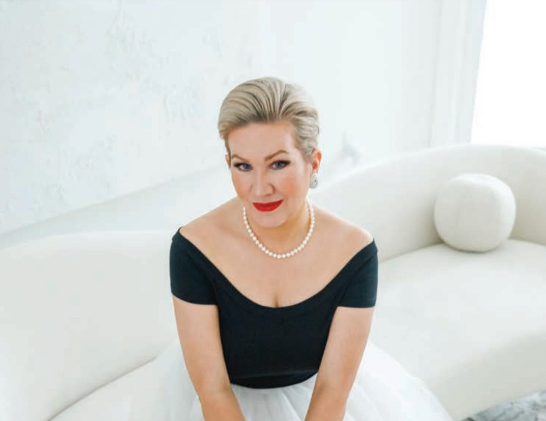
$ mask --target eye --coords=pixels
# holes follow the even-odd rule
[[[241,163],[237,163],[239,164],[234,164],[234,167],[238,168],[240,171],[240,166],[244,165],[248,165],[249,164]]]
[[[289,161],[284,161],[280,160],[282,161],[276,161],[272,164],[274,165],[279,163],[283,164],[280,168],[278,167],[276,168],[281,169],[285,167],[289,164]]]

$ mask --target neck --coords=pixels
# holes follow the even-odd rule
[[[271,228],[258,226],[251,218],[247,211],[247,218],[252,230],[259,240],[270,250],[276,252],[284,252],[289,251],[298,246],[308,233],[309,227],[311,222],[306,200],[304,201],[298,210],[280,226]],[[241,218],[241,224],[246,231],[246,229]]]

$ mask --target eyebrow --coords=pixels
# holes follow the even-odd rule
[[[264,162],[267,161],[277,155],[281,153],[289,153],[285,150],[282,149],[272,154],[267,156],[264,158]],[[243,158],[236,154],[232,154],[232,159],[236,157],[244,161],[248,161],[247,159]]]

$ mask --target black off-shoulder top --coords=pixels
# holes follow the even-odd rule
[[[258,304],[242,294],[200,250],[177,230],[172,239],[169,262],[171,292],[176,298],[193,303],[214,305],[218,306],[220,332],[224,358],[231,383],[254,388],[273,388],[295,384],[306,380],[318,372],[334,313],[337,307],[375,307],[378,279],[378,265],[377,250],[375,239],[356,253],[323,289],[312,296],[296,304],[282,307],[271,307]]]

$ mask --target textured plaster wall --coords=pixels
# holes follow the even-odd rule
[[[198,170],[226,171],[223,144],[216,133],[216,121],[221,100],[239,82],[264,75],[275,75],[303,85],[315,99],[322,123],[320,141],[324,155],[321,173],[324,180],[351,169],[357,163],[370,162],[393,154],[428,147],[435,64],[439,3],[433,0],[365,1],[254,0],[144,1],[0,1],[0,233],[14,230],[75,209],[81,208],[149,187]]]

